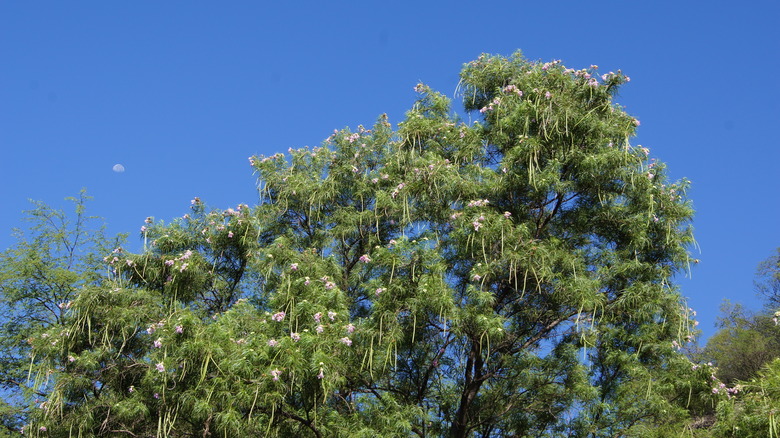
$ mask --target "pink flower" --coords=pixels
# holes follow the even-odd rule
[[[74,362],[76,360],[75,357],[74,357],[71,355],[68,356],[68,361],[70,362]]]
[[[356,327],[352,324],[351,323],[347,325],[346,328],[348,334],[352,334],[355,331]]]
[[[480,222],[476,221],[475,220],[472,224],[474,228],[475,231],[477,231],[481,228],[482,224]]]
[[[290,270],[295,271],[299,270],[298,269],[298,263],[292,263],[290,266]]]
[[[316,330],[317,333],[320,334],[324,332],[324,326],[322,325],[318,325],[315,330]]]
[[[175,328],[175,332],[179,334],[183,333],[183,326],[179,325],[178,324]]]
[[[147,227],[145,226],[141,226],[140,231],[141,229],[141,232],[145,233],[147,231]]]
[[[351,346],[352,344],[352,340],[348,337],[344,337],[340,339],[341,340],[339,341],[348,346]]]
[[[155,392],[153,396],[154,396],[155,399],[159,399],[160,397],[159,393],[157,393]]]
[[[482,277],[478,274],[474,274],[472,278],[474,281],[478,281],[481,280]]]
[[[296,342],[300,340],[300,334],[294,332],[290,334],[291,339]]]
[[[309,277],[305,277],[305,280],[304,285],[308,286],[310,283],[310,279]]]
[[[234,236],[233,232],[231,231],[228,232],[228,237],[231,238]]]
[[[367,254],[363,254],[359,259],[360,262],[364,263],[368,263],[372,260],[371,259]]]
[[[552,95],[548,90],[545,94],[545,98],[549,99],[553,96]]]
[[[328,314],[329,319],[332,321],[334,321],[337,314],[336,312],[329,311]]]
[[[318,323],[321,321],[322,316],[323,316],[321,312],[318,312],[313,315],[314,320]]]
[[[267,344],[270,347],[274,347],[278,346],[279,342],[274,339],[270,339]]]
[[[503,214],[505,218],[507,218],[511,217],[511,213],[507,211],[505,212],[503,213],[505,214]]]
[[[182,272],[187,269],[188,265],[188,263],[184,263],[180,268],[180,272]]]
[[[633,120],[633,124],[638,127],[641,124],[639,120],[635,118]]]
[[[167,260],[163,263],[167,266],[172,266],[175,262],[172,258],[171,260]]]
[[[324,372],[322,368],[321,367],[317,376],[318,379],[323,379],[324,377]]]
[[[161,362],[156,364],[156,368],[158,372],[165,372],[165,367],[163,363]]]
[[[133,387],[132,385],[128,388],[128,392],[132,393],[133,392],[135,391],[134,385]]]
[[[273,376],[273,380],[276,381],[278,381],[281,374],[281,371],[277,369],[275,369],[271,371],[271,375]]]
[[[283,310],[282,312],[278,312],[272,315],[272,319],[275,321],[279,322],[283,321],[286,315],[286,314]]]
[[[330,281],[328,281],[325,283],[325,287],[328,291],[336,287],[335,283]]]
[[[383,292],[385,291],[385,289],[380,287],[375,290],[375,295],[378,296]]]
[[[162,344],[162,342],[161,338],[159,338],[153,342],[154,347],[157,348],[161,348]]]
[[[40,426],[39,431],[41,432],[45,432],[47,431],[47,427],[45,426]]]

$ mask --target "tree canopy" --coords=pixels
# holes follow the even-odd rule
[[[664,163],[650,158],[648,149],[630,143],[640,122],[612,100],[629,78],[620,72],[599,74],[596,66],[575,71],[558,61],[533,63],[518,53],[509,58],[485,55],[463,66],[459,88],[465,112],[459,117],[446,97],[421,83],[414,88],[419,96],[395,131],[385,115],[371,127],[337,130],[320,146],[249,159],[260,180],[259,204],[212,211],[196,197],[188,214],[167,224],[150,218],[141,231],[145,250],[134,255],[119,247],[104,254],[101,280],[80,282],[61,319],[30,339],[32,387],[41,396],[27,415],[29,436],[301,436],[326,437],[661,436],[659,426],[710,411],[718,394],[705,368],[692,364],[677,348],[693,339],[693,315],[673,283],[673,277],[690,266],[692,208],[686,196],[687,181],[669,182]]]

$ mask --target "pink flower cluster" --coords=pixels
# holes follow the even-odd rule
[[[272,316],[272,320],[279,322],[283,321],[286,315],[287,314],[283,311],[275,313]]]
[[[520,97],[522,97],[523,93],[517,86],[511,84],[504,87],[503,91],[506,93],[513,93]]]
[[[481,200],[474,200],[470,201],[467,205],[467,207],[480,207],[485,206],[489,204],[489,200],[485,199]]]
[[[554,60],[543,64],[541,69],[543,70],[541,71],[547,71],[549,68],[561,63],[561,60]]]
[[[495,97],[488,105],[480,109],[480,113],[485,113],[493,110],[501,104],[501,98],[499,97]]]
[[[148,326],[146,332],[151,335],[152,334],[158,329],[163,327],[165,323],[165,320],[161,320],[156,323],[153,323]]]
[[[480,228],[484,225],[483,222],[485,219],[486,218],[482,215],[480,215],[476,220],[472,222],[472,226],[473,226],[475,231],[479,231]]]
[[[391,194],[391,197],[394,198],[400,193],[400,189],[401,190],[405,187],[405,183],[401,182],[403,183],[398,184]]]

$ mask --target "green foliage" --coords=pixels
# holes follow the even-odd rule
[[[190,214],[169,224],[149,222],[142,230],[146,250],[139,255],[117,250],[106,258],[109,277],[93,284],[84,284],[62,323],[31,339],[35,388],[46,395],[45,405],[31,412],[29,434],[111,436],[417,436],[652,436],[652,428],[713,409],[711,382],[675,348],[691,339],[692,316],[670,279],[689,264],[691,206],[685,197],[687,182],[667,182],[664,165],[648,158],[649,150],[628,143],[639,123],[611,101],[626,75],[565,68],[560,62],[532,63],[518,54],[509,59],[487,55],[465,65],[460,77],[465,110],[480,121],[468,124],[451,112],[449,99],[419,83],[419,98],[394,133],[385,115],[370,129],[336,131],[323,146],[249,159],[261,182],[261,204],[211,212],[196,197]]]
[[[753,438],[764,437],[780,437],[780,382],[780,359],[776,359],[762,368],[756,376],[747,381],[740,382],[734,387],[738,395],[719,404],[717,414],[718,420],[713,429],[713,437]]]

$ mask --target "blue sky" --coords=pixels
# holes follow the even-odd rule
[[[697,211],[694,224],[699,247],[693,255],[703,261],[678,283],[698,313],[705,336],[712,334],[719,307],[724,298],[758,307],[752,283],[756,265],[780,245],[780,216],[777,129],[780,119],[780,33],[776,25],[780,7],[773,1],[580,2],[567,1],[462,2],[338,2],[150,2],[0,2],[0,204],[0,249],[12,245],[11,228],[20,224],[21,213],[33,198],[59,207],[84,186],[93,198],[89,212],[106,218],[110,233],[130,232],[137,248],[137,231],[147,216],[168,220],[186,213],[194,195],[218,209],[256,201],[255,181],[246,157],[317,145],[335,129],[371,123],[384,112],[395,125],[415,100],[414,85],[421,81],[452,97],[461,66],[484,52],[509,55],[519,48],[531,59],[560,59],[572,69],[598,64],[602,71],[621,69],[632,78],[617,100],[643,123],[634,142],[650,148],[652,156],[668,163],[673,178],[687,177],[694,183],[689,194]],[[111,171],[115,163],[124,164],[124,174]]]

